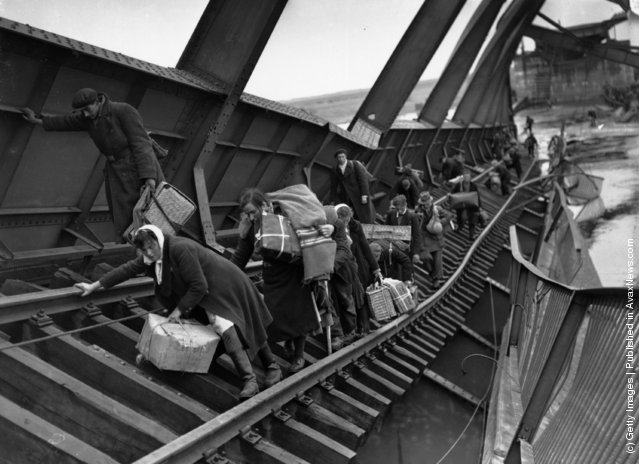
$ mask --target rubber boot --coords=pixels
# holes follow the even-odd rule
[[[240,341],[235,327],[231,327],[222,334],[222,338],[228,355],[229,355],[244,383],[239,395],[239,399],[243,400],[249,398],[255,395],[259,392],[259,388],[256,376],[252,368],[249,358]]]
[[[264,388],[268,388],[279,382],[282,378],[282,373],[278,364],[270,348],[266,342],[258,352],[261,361],[265,369],[265,375]]]

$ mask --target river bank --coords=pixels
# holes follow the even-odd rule
[[[589,245],[589,252],[603,286],[613,287],[623,286],[627,273],[627,240],[639,237],[639,123],[634,122],[624,123],[615,122],[611,109],[597,106],[598,121],[593,128],[583,115],[593,106],[574,105],[566,105],[549,108],[537,108],[518,114],[514,119],[519,128],[523,127],[527,114],[535,120],[533,130],[539,142],[540,156],[544,157],[550,137],[559,133],[562,121],[565,121],[565,136],[568,141],[573,141],[573,156],[579,160],[579,164],[586,173],[605,178],[600,195],[606,207],[605,213],[598,219],[581,224],[581,229]]]

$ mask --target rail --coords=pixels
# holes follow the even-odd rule
[[[475,241],[466,248],[467,241],[458,234],[451,238],[449,257],[455,257],[455,263],[450,276],[443,286],[435,291],[412,312],[404,314],[382,326],[373,333],[328,357],[311,355],[314,359],[310,366],[237,406],[224,406],[217,410],[214,417],[200,425],[196,424],[184,434],[138,459],[137,463],[174,462],[196,462],[204,456],[209,456],[231,440],[239,438],[249,442],[260,440],[254,427],[267,417],[283,420],[287,404],[295,400],[307,401],[313,387],[327,391],[334,387],[337,391],[347,379],[359,379],[364,371],[380,369],[384,372],[373,380],[383,385],[391,399],[401,395],[422,373],[465,400],[480,407],[476,398],[442,378],[431,377],[432,372],[426,367],[447,338],[461,328],[468,331],[464,324],[464,314],[479,296],[488,278],[484,273],[487,265],[503,250],[504,224],[514,223],[517,198],[531,194],[522,190],[515,193],[503,203],[487,202],[494,217]],[[126,282],[106,291],[96,292],[89,298],[81,298],[79,290],[73,288],[50,290],[0,299],[0,324],[11,323],[45,315],[53,315],[97,305],[119,302],[127,297],[147,296],[152,293],[152,281],[146,277]],[[107,324],[112,319],[102,316],[99,311],[88,311],[89,322],[103,332],[94,336],[110,338],[115,334],[131,345],[138,332],[121,324],[108,333],[98,324]],[[209,379],[185,376],[184,381],[196,388],[210,388]],[[55,327],[41,332],[46,338],[64,336],[67,331]],[[125,364],[131,347],[118,348],[113,354]],[[233,402],[232,393],[216,385],[223,397],[218,403],[229,404]],[[400,354],[411,361],[400,367],[391,367]],[[446,306],[447,297],[459,298],[456,309]],[[437,338],[420,339],[422,333],[433,329]],[[342,457],[351,456],[350,448],[345,446],[338,451]],[[149,375],[159,375],[160,382],[167,380],[162,374],[144,370]],[[476,340],[490,348],[490,343],[475,334]],[[139,308],[131,310],[132,314],[143,315],[147,312]],[[481,265],[479,270],[471,264],[476,258]],[[72,337],[64,337],[63,343],[73,343]],[[356,408],[366,408],[363,402]],[[36,333],[33,342],[39,341]],[[195,401],[203,401],[196,396]]]
[[[407,313],[388,323],[373,334],[359,340],[329,357],[318,361],[311,366],[228,411],[139,460],[134,464],[149,464],[193,462],[240,434],[248,433],[247,428],[268,416],[296,397],[301,392],[323,381],[364,356],[373,349],[380,347],[391,339],[399,334],[429,312],[454,286],[493,229],[508,211],[518,194],[517,191],[507,199],[490,222],[471,246],[458,268],[446,282],[427,299],[421,303],[413,313]],[[524,179],[529,176],[534,166],[534,162],[526,172]]]

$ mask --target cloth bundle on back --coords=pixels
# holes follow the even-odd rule
[[[336,244],[332,239],[322,236],[318,227],[327,223],[326,214],[322,205],[313,192],[305,184],[297,184],[265,195],[270,202],[277,203],[284,214],[290,221],[299,239],[304,267],[304,281],[320,280],[327,279],[333,271],[336,249]]]

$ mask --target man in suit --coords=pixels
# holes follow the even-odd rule
[[[387,225],[398,226],[411,226],[411,243],[407,250],[402,250],[411,258],[413,262],[419,261],[419,250],[421,241],[419,216],[412,211],[408,210],[406,197],[400,194],[394,197],[391,202],[393,208],[387,213],[385,222]]]
[[[337,164],[332,172],[331,180],[330,201],[334,204],[344,203],[352,207],[354,213],[354,217],[362,223],[372,223],[374,218],[371,203],[370,197],[369,176],[365,168],[361,163],[348,160],[347,151],[343,149],[339,149],[335,154]]]

